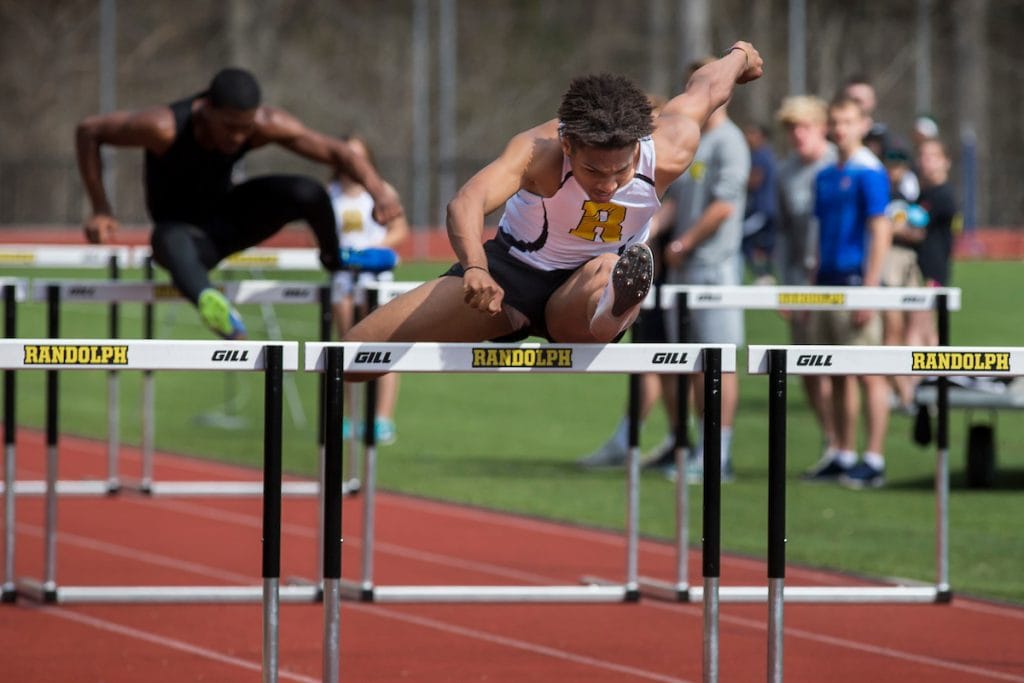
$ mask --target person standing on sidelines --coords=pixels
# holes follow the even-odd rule
[[[900,194],[901,182],[906,173],[910,173],[910,151],[894,142],[884,155],[883,160],[890,181],[890,200],[886,212],[892,227],[892,243],[883,270],[882,284],[887,287],[921,287],[922,279],[917,259],[916,244],[923,239],[928,218],[927,211],[916,202],[917,197],[910,199]],[[914,312],[888,310],[883,312],[883,344],[888,345],[908,345],[912,343],[908,337]],[[892,407],[907,415],[914,415],[916,411],[913,398],[914,378],[907,376],[894,376],[889,378],[893,393]]]
[[[926,286],[935,287],[949,286],[952,278],[952,259],[955,230],[960,220],[956,197],[949,178],[951,164],[943,143],[937,138],[922,140],[918,145],[917,162],[922,188],[918,203],[928,213],[929,219],[924,231],[924,238],[916,244],[918,263]],[[938,332],[933,311],[916,312],[911,318],[908,343],[932,346],[939,345]]]
[[[880,286],[885,261],[891,242],[891,225],[885,213],[889,198],[889,180],[882,163],[862,143],[870,121],[858,101],[841,95],[828,108],[828,127],[838,151],[838,162],[819,171],[815,184],[815,213],[819,226],[819,262],[815,283],[826,286]],[[832,399],[839,452],[821,461],[807,476],[812,479],[837,479],[850,488],[878,487],[884,484],[885,462],[883,452],[889,412],[889,387],[885,377],[877,375],[845,376],[835,374],[832,378]],[[841,345],[880,345],[882,341],[881,317],[875,310],[829,310],[814,312],[814,343]],[[856,446],[860,406],[858,379],[865,389],[867,410],[867,440],[863,459],[858,462]]]
[[[670,284],[721,285],[740,285],[743,277],[742,229],[751,163],[750,150],[742,131],[728,116],[724,103],[709,115],[702,128],[700,144],[688,171],[669,187],[666,200],[674,204],[676,211],[672,236],[665,249],[667,280]],[[744,343],[744,313],[742,309],[697,309],[690,312],[689,338],[676,341],[694,343],[728,343],[740,346]],[[728,482],[733,476],[731,453],[732,430],[739,398],[738,375],[728,373],[722,375],[721,436],[722,479]],[[703,478],[702,419],[696,419],[698,433],[693,451],[687,461],[687,479],[694,483]],[[671,478],[676,476],[674,461],[665,453],[655,453],[650,461]],[[698,418],[704,412],[703,380],[694,376],[693,386]],[[674,382],[672,388],[664,387],[666,406],[671,416],[677,414]],[[669,332],[675,338],[678,334],[677,315],[670,315]],[[690,66],[693,73],[709,61],[705,59]]]
[[[291,221],[303,220],[312,228],[319,245],[321,262],[329,272],[343,269],[331,202],[321,182],[299,175],[267,175],[236,183],[233,177],[236,163],[250,151],[274,143],[301,156],[346,171],[364,185],[375,201],[374,215],[383,224],[404,214],[396,192],[379,177],[372,165],[347,143],[311,130],[290,113],[261,103],[261,89],[254,75],[242,69],[227,68],[218,72],[204,91],[173,103],[132,112],[122,111],[87,117],[76,126],[76,146],[79,170],[93,209],[84,225],[85,237],[92,243],[110,243],[118,227],[102,181],[101,146],[139,147],[145,150],[145,183],[147,208],[154,225],[151,239],[154,261],[169,271],[173,283],[197,308],[204,323],[219,336],[232,339],[245,337],[245,328],[240,316],[224,295],[212,286],[208,272],[227,256],[264,241]]]
[[[396,261],[395,252],[408,237],[409,227],[404,215],[397,216],[383,225],[373,218],[374,201],[368,191],[349,173],[338,168],[327,186],[337,223],[338,237],[343,259],[350,267],[334,272],[332,283],[332,304],[339,337],[343,337],[353,325],[357,306],[362,315],[366,314],[367,299],[364,287],[369,283],[393,280],[392,268]],[[379,378],[375,419],[376,442],[382,445],[394,444],[397,436],[394,420],[394,409],[397,401],[399,378],[395,372]],[[343,140],[375,167],[373,156],[365,141],[358,136],[343,136]],[[348,438],[351,434],[351,421],[347,415],[343,422],[343,437]],[[346,400],[345,405],[349,411],[354,402]]]
[[[776,246],[774,253],[779,284],[785,286],[805,286],[813,284],[818,260],[818,224],[814,214],[815,178],[822,169],[836,162],[837,154],[834,146],[827,139],[827,105],[822,99],[812,96],[794,96],[785,98],[776,114],[776,120],[783,127],[791,153],[778,166],[775,186],[777,210]],[[801,379],[807,399],[821,430],[825,458],[831,460],[839,450],[833,419],[831,381],[827,375],[802,375]],[[810,310],[782,312],[789,325],[791,344],[802,345],[812,343]]]
[[[743,133],[750,150],[751,168],[747,184],[742,249],[746,265],[750,270],[755,284],[770,285],[778,281],[772,271],[773,261],[772,257],[776,236],[776,215],[775,178],[777,162],[769,140],[769,131],[759,123],[750,123],[743,127]]]
[[[471,178],[448,204],[447,223],[449,237],[458,260],[447,273],[389,302],[358,323],[345,338],[350,341],[472,341],[521,339],[532,334],[562,343],[608,343],[618,338],[634,320],[652,282],[653,258],[646,243],[649,221],[660,206],[659,196],[691,164],[705,120],[730,98],[736,85],[754,80],[762,75],[762,59],[750,43],[737,42],[720,58],[693,74],[684,92],[669,101],[655,120],[646,94],[626,78],[605,74],[574,78],[561,101],[557,118],[513,136],[500,156]],[[505,205],[496,238],[482,242],[485,215]],[[352,378],[357,381],[374,376],[370,368]]]

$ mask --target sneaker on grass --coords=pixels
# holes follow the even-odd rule
[[[587,469],[608,468],[621,467],[625,465],[627,458],[627,449],[623,447],[616,439],[612,438],[607,441],[595,451],[577,461],[578,466]]]
[[[201,292],[198,299],[197,306],[201,319],[208,328],[223,338],[231,340],[244,339],[246,335],[246,330],[239,314],[224,294],[213,288],[207,288]]]
[[[675,440],[674,435],[668,434],[665,439],[646,456],[641,463],[641,469],[646,470],[657,470],[663,473],[668,469],[675,469]],[[688,455],[684,448],[684,458]]]
[[[806,481],[830,482],[835,481],[842,475],[846,473],[850,468],[843,466],[839,459],[834,453],[826,452],[826,454],[811,468],[802,474],[802,479]]]
[[[703,458],[692,457],[686,459],[686,479],[688,484],[702,484],[704,479]],[[728,483],[732,483],[735,479],[734,471],[732,466],[731,459],[727,459],[722,463],[720,473],[720,482],[724,484]]]
[[[849,469],[843,474],[839,476],[839,483],[845,487],[854,489],[877,488],[884,485],[884,470],[875,468],[865,461],[861,461]]]
[[[397,440],[397,433],[394,421],[387,418],[376,418],[375,423],[375,439],[377,444],[386,446],[394,444]]]

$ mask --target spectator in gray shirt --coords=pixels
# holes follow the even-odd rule
[[[665,201],[673,203],[676,211],[673,232],[664,254],[668,282],[673,284],[740,285],[743,273],[742,239],[747,185],[750,169],[750,150],[741,130],[729,117],[724,105],[710,115],[702,130],[702,136],[693,162],[687,171],[669,187]],[[680,341],[696,343],[728,343],[740,345],[744,344],[744,319],[742,309],[691,311],[688,338]],[[722,480],[732,479],[731,443],[733,426],[738,400],[738,376],[730,373],[722,375]],[[691,481],[701,481],[703,472],[702,434],[698,433],[694,450],[687,463],[687,478]],[[703,382],[694,377],[694,392],[699,415],[703,410]],[[666,390],[664,398],[671,415],[675,414],[675,394]],[[672,464],[662,467],[669,476],[673,476]],[[678,326],[672,321],[668,326],[673,335]],[[693,65],[691,71],[703,65],[706,60]],[[703,420],[697,420],[698,432]]]
[[[827,139],[827,105],[822,99],[812,96],[793,96],[785,99],[776,114],[776,120],[785,129],[787,143],[792,152],[778,166],[776,178],[777,223],[775,255],[780,284],[786,286],[804,286],[812,284],[817,265],[818,241],[818,224],[813,212],[815,177],[823,168],[836,162],[838,153]],[[813,410],[821,430],[824,447],[823,457],[831,459],[837,452],[837,444],[831,408],[831,382],[828,376],[803,375],[802,379],[808,402]],[[811,344],[810,311],[782,312],[788,318],[792,344]]]

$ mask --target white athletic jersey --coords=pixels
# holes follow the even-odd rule
[[[386,235],[386,227],[378,223],[372,216],[374,201],[368,192],[364,191],[360,195],[349,196],[344,193],[339,183],[333,181],[327,186],[336,218],[336,223],[340,246],[344,248],[362,249],[380,246]]]
[[[610,202],[592,202],[572,175],[569,158],[563,155],[562,184],[552,197],[545,198],[522,189],[507,201],[499,226],[502,240],[510,245],[510,253],[518,259],[540,270],[574,269],[602,253],[616,253],[629,244],[647,240],[650,220],[660,205],[655,186],[655,151],[652,137],[640,139],[640,158],[633,178],[617,191]]]

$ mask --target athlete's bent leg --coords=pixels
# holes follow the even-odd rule
[[[173,283],[178,290],[197,307],[201,318],[206,326],[222,337],[230,339],[244,338],[246,333],[240,316],[225,296],[211,285],[208,272],[221,258],[220,252],[205,230],[191,224],[176,222],[157,222],[151,238],[154,261],[169,271]]]
[[[464,302],[463,278],[455,276],[445,276],[424,284],[398,297],[370,314],[351,329],[344,337],[344,341],[359,342],[469,342],[484,341],[505,336],[516,331],[515,316],[506,311],[493,316],[472,308]],[[345,374],[348,381],[365,381],[377,375],[368,374]]]
[[[548,330],[553,340],[566,343],[607,343],[612,341],[633,323],[648,292],[653,278],[653,260],[649,248],[644,244],[635,244],[626,249],[620,257],[610,254],[601,255],[581,266],[549,299],[545,312]]]
[[[231,190],[227,202],[228,219],[235,228],[230,234],[219,236],[220,246],[227,251],[225,255],[259,244],[276,233],[287,223],[301,220],[307,223],[315,235],[320,251],[320,261],[329,271],[340,270],[340,249],[333,207],[323,184],[312,178],[299,175],[270,175],[255,178],[240,184]]]

